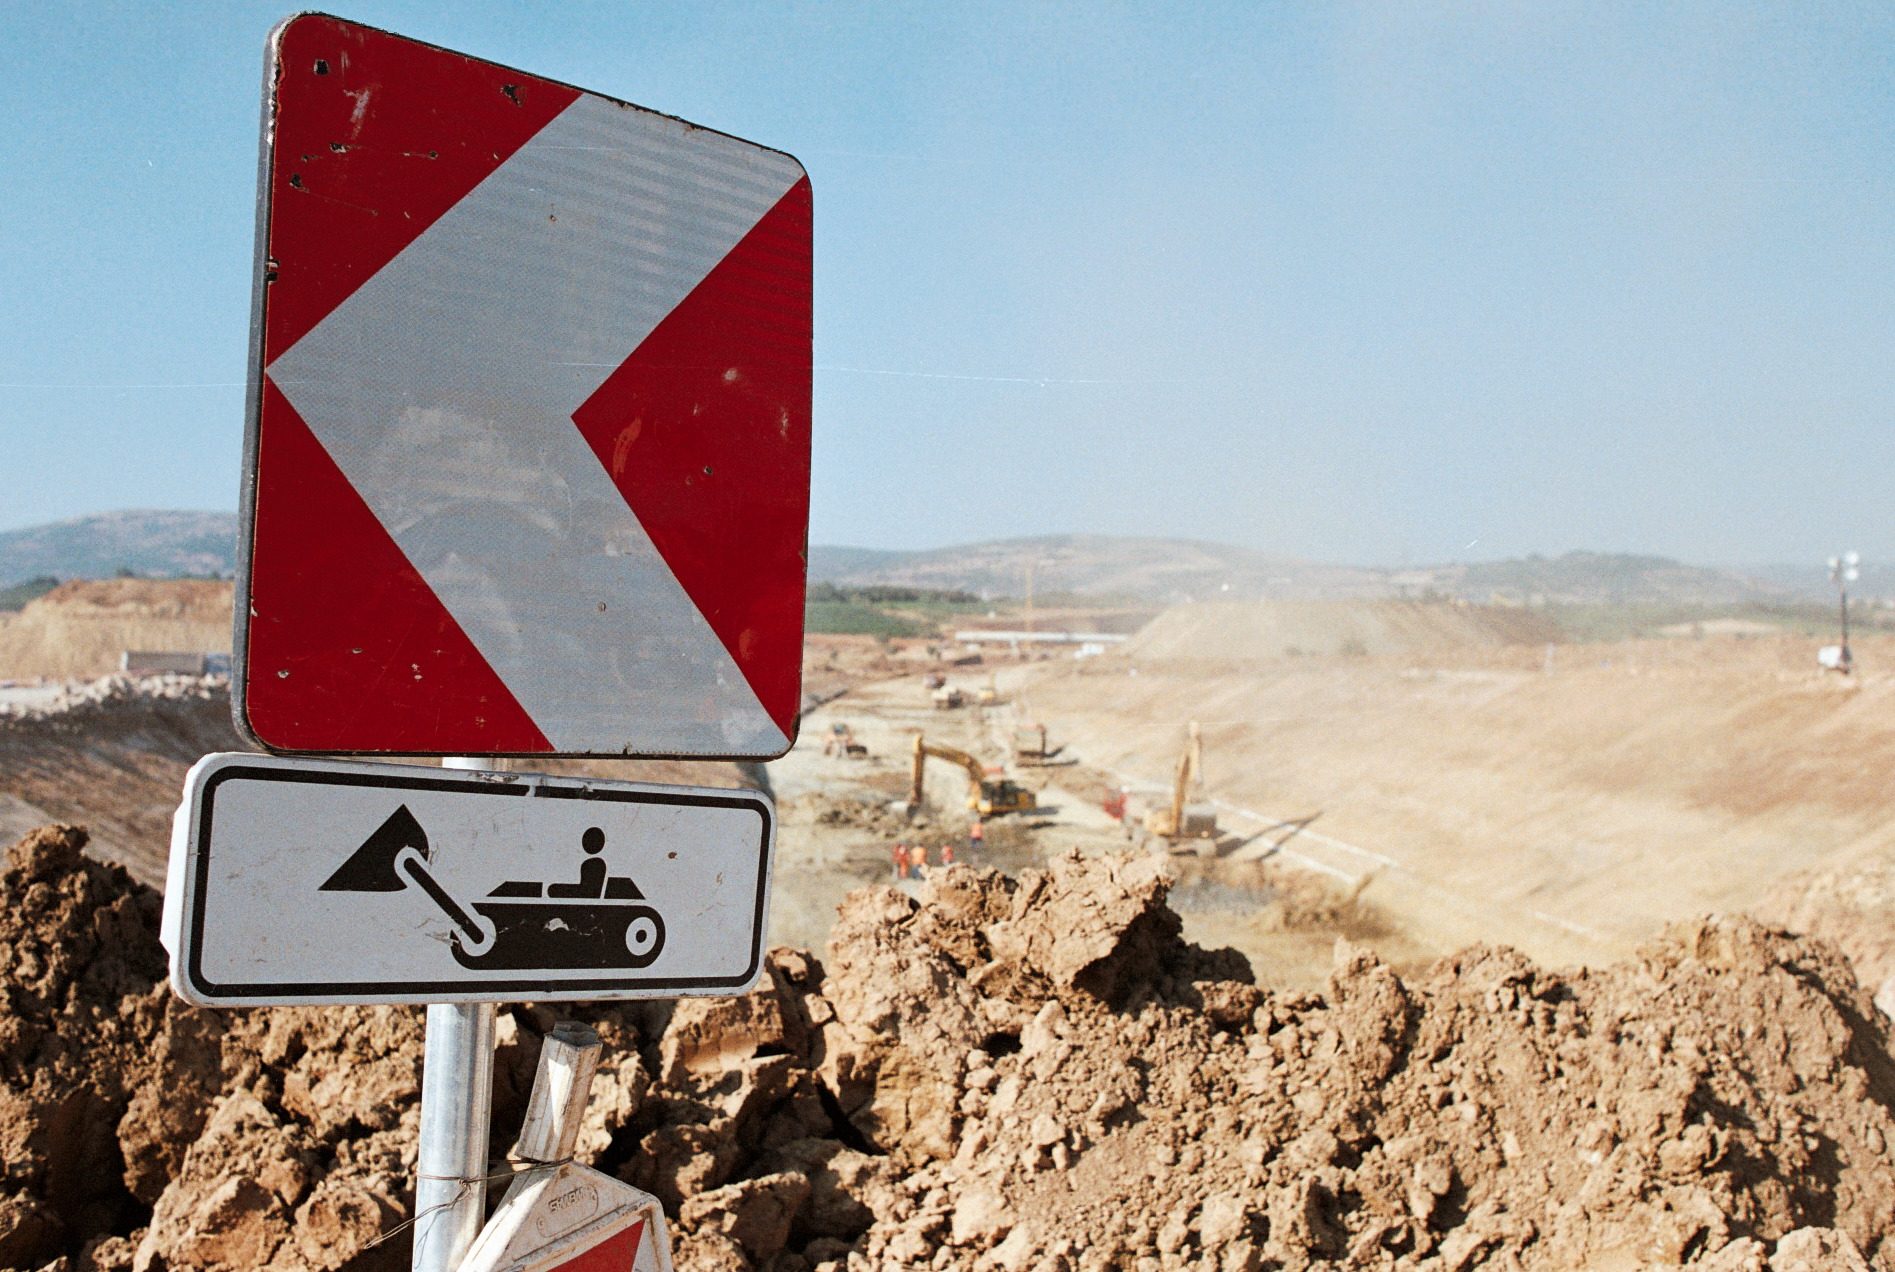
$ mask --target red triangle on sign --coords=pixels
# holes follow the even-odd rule
[[[283,353],[494,171],[580,95],[577,89],[318,13],[290,18],[279,33],[273,103],[265,347],[265,365]]]
[[[599,1244],[591,1247],[576,1257],[554,1266],[547,1272],[630,1272],[634,1267],[639,1244],[645,1228],[645,1220],[640,1220],[614,1234]]]
[[[799,709],[809,478],[811,375],[811,189],[806,178],[797,183],[604,382],[572,417],[683,588],[732,656],[764,708],[789,738]]]
[[[466,737],[469,754],[550,752],[549,742],[347,480],[285,396],[266,377],[258,438],[244,700],[247,723],[258,739],[273,749],[322,752],[381,751],[429,753],[440,736]]]

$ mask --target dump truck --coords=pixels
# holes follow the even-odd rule
[[[934,709],[941,710],[959,709],[965,705],[965,697],[960,689],[949,686],[944,686],[934,690],[931,695],[931,701]]]
[[[965,752],[942,744],[929,742],[918,734],[914,741],[912,776],[909,804],[910,810],[922,807],[925,764],[930,757],[953,764],[963,769],[969,776],[968,807],[982,817],[1029,811],[1037,807],[1035,792],[1003,777],[989,774],[979,760]]]
[[[1175,770],[1170,803],[1147,811],[1144,826],[1149,834],[1173,842],[1188,839],[1215,839],[1218,832],[1215,807],[1208,804],[1186,805],[1187,792],[1194,785],[1202,787],[1202,738],[1199,724],[1193,720],[1189,725],[1186,745]]]

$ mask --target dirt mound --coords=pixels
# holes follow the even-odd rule
[[[206,752],[246,749],[231,726],[227,683],[221,678],[155,677],[138,680],[115,677],[72,688],[43,709],[0,711],[0,830],[8,839],[37,824],[54,820],[88,824],[93,832],[92,851],[122,862],[139,881],[158,886],[164,875],[172,822],[187,768]]]
[[[1814,936],[1833,943],[1849,957],[1859,980],[1875,994],[1877,1004],[1890,1016],[1895,1016],[1895,855],[1884,848],[1862,859],[1819,870],[1798,873],[1780,880],[1752,911],[1762,919],[1797,933]]]
[[[1160,614],[1123,647],[1126,655],[1137,658],[1235,663],[1263,661],[1306,655],[1353,654],[1427,654],[1474,647],[1560,642],[1564,639],[1551,621],[1529,610],[1452,603],[1390,600],[1317,601],[1213,601],[1177,606]]]
[[[187,1007],[170,995],[157,938],[161,901],[118,866],[84,859],[84,830],[49,825],[9,848],[0,882],[0,955],[6,963],[0,1016],[0,1267],[35,1268],[66,1256],[79,1268],[262,1267],[333,1269],[406,1214],[420,1074],[419,1013],[399,1008],[216,1014]]]
[[[1725,1269],[1857,1268],[1895,1252],[1894,1073],[1881,1020],[1834,949],[1734,918],[1681,927],[1628,963],[1601,971],[1548,973],[1507,949],[1472,949],[1407,980],[1345,943],[1325,995],[1282,995],[1252,985],[1240,956],[1184,945],[1158,860],[1067,858],[1017,879],[962,867],[933,873],[919,902],[885,887],[850,896],[822,964],[799,951],[773,950],[764,987],[745,998],[579,1009],[608,1043],[579,1155],[659,1195],[674,1216],[679,1268],[693,1272],[841,1272],[924,1267],[989,1272],[1419,1266],[1625,1267],[1693,1261]],[[420,1066],[418,1010],[382,1008],[202,1012],[174,1002],[159,979],[155,896],[115,868],[79,858],[83,832],[52,826],[15,845],[0,876],[0,947],[8,963],[0,1033],[0,1266],[162,1269],[394,1269],[408,1258],[403,1240],[369,1244],[409,1215]],[[550,1010],[524,1005],[501,1013],[494,1146],[513,1135]]]
[[[115,579],[68,582],[30,603],[0,626],[0,678],[79,678],[103,676],[117,670],[122,651],[141,650],[229,653],[231,648],[233,584],[224,581]]]
[[[1556,1267],[1669,1263],[1711,1256],[1720,1267],[1759,1267],[1774,1241],[1781,1261],[1846,1244],[1873,1258],[1895,1226],[1889,1102],[1895,1087],[1880,1020],[1835,951],[1734,920],[1683,927],[1630,963],[1602,972],[1546,973],[1508,950],[1472,949],[1406,984],[1367,954],[1343,946],[1326,996],[1279,996],[1243,983],[1241,960],[1180,945],[1156,863],[1065,860],[1019,880],[961,869],[936,874],[919,905],[887,889],[855,894],[837,926],[824,979],[810,967],[794,1018],[819,1025],[815,1039],[778,1028],[752,1054],[781,1050],[815,1073],[863,1142],[884,1155],[856,1195],[876,1218],[855,1244],[866,1266],[1012,1268],[1384,1266],[1398,1259]],[[722,1170],[715,1141],[670,1180],[722,1187],[716,1206],[742,1212],[747,1188],[795,1171],[797,1148]],[[684,1262],[703,1268],[743,1265],[714,1207],[688,1202]],[[749,1060],[722,1050],[694,1075],[700,1090],[741,1090]],[[717,1006],[709,1036],[741,1036],[731,1006]],[[812,1239],[804,1257],[819,1266],[841,1253]]]

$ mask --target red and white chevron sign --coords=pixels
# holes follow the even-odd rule
[[[593,94],[328,16],[298,15],[271,35],[238,642],[238,724],[275,751],[484,755],[540,753],[768,757],[789,747],[799,705],[810,452],[811,190],[791,156]]]

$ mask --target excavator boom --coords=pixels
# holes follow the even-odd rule
[[[1147,828],[1154,834],[1173,839],[1195,835],[1215,835],[1214,819],[1208,829],[1200,827],[1194,830],[1186,813],[1186,801],[1189,790],[1193,783],[1203,782],[1201,728],[1194,720],[1189,726],[1188,740],[1176,766],[1169,808],[1152,810],[1147,819]]]

